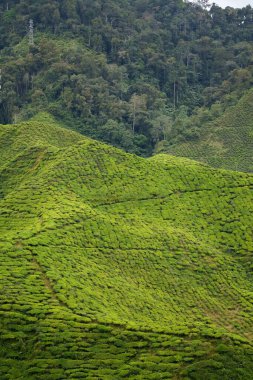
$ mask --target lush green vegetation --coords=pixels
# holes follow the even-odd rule
[[[0,130],[0,226],[1,322],[0,376],[2,380],[27,379],[134,379],[205,379],[248,380],[253,377],[253,318],[252,235],[253,213],[253,175],[213,169],[206,165],[183,158],[161,155],[146,159],[132,155],[59,127],[56,122],[44,114],[33,121],[15,125],[1,125]]]
[[[2,0],[0,6],[0,123],[0,241],[0,380],[124,379],[145,380],[171,379],[176,380],[248,380],[253,378],[253,234],[253,175],[234,171],[252,172],[253,130],[253,43],[253,12],[250,6],[241,9],[208,7],[205,0],[199,0],[197,4],[182,1],[146,0]],[[27,35],[30,18],[34,24],[34,36]],[[206,164],[236,171],[213,169]],[[142,156],[151,156],[145,159],[122,150]],[[107,145],[92,138],[111,144]]]
[[[187,157],[205,162],[215,167],[221,167],[229,169],[244,171],[253,172],[253,90],[248,90],[242,98],[233,106],[229,107],[224,110],[221,103],[216,103],[212,106],[210,112],[203,108],[199,109],[197,113],[189,118],[185,118],[185,124],[188,128],[183,128],[182,124],[178,123],[177,129],[170,141],[164,141],[157,143],[156,152],[167,152],[175,155]]]
[[[88,136],[110,143],[127,151],[147,156],[152,154],[162,140],[169,146],[199,138],[201,126],[208,120],[212,120],[236,103],[253,82],[252,8],[248,6],[241,9],[221,8],[216,5],[208,8],[205,0],[199,0],[197,4],[182,1],[146,0],[45,0],[42,5],[40,0],[3,0],[0,5],[0,64],[2,71],[2,89],[0,95],[0,122],[5,124],[29,119],[41,111],[48,111],[66,125]],[[34,20],[34,45],[29,46],[27,33],[30,18]],[[216,161],[217,165],[223,165],[223,161]],[[231,168],[236,166],[233,158]]]

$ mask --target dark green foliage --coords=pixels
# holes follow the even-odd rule
[[[0,276],[0,327],[0,379],[139,379],[206,379],[247,380],[253,377],[252,345],[253,303],[252,255],[253,249],[252,228],[253,220],[252,199],[253,177],[249,174],[214,169],[187,159],[161,155],[146,159],[129,154],[61,128],[45,114],[42,121],[35,121],[14,126],[5,125],[0,127],[0,152],[3,159],[0,163]]]
[[[174,140],[174,144],[169,144],[168,141],[157,144],[157,152],[165,152],[194,159],[205,162],[215,167],[221,167],[228,169],[250,172],[253,172],[253,91],[249,89],[239,101],[236,101],[235,105],[226,108],[224,113],[221,112],[222,107],[221,103],[214,104],[209,111],[201,108],[197,114],[185,120],[185,125],[190,124],[181,133],[181,141]],[[192,128],[193,123],[198,127]]]
[[[88,136],[108,142],[127,151],[145,156],[150,155],[159,141],[165,140],[171,145],[183,140],[191,141],[200,138],[199,127],[205,120],[200,116],[198,125],[182,116],[180,109],[185,108],[184,116],[192,115],[196,107],[206,106],[205,112],[225,95],[227,104],[232,102],[231,97],[236,96],[236,101],[252,84],[252,59],[253,55],[252,38],[252,10],[250,6],[240,9],[227,8],[223,9],[214,4],[208,12],[200,1],[198,5],[180,0],[165,2],[161,0],[132,1],[128,0],[93,1],[83,0],[47,0],[42,3],[38,0],[4,1],[0,4],[0,64],[2,71],[2,87],[0,97],[0,123],[12,123],[28,119],[41,111],[47,111],[69,126]],[[34,46],[29,46],[27,34],[29,19],[34,21]]]

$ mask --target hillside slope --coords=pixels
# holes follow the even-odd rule
[[[190,141],[182,143],[169,147],[169,146],[162,150],[174,155],[187,157],[205,162],[215,167],[221,167],[227,169],[243,171],[249,172],[253,172],[253,90],[250,90],[242,97],[234,107],[228,108],[224,114],[211,123],[204,124],[200,131],[200,137],[194,141]]]
[[[13,126],[0,126],[0,152],[4,160],[0,168],[0,190],[1,320],[0,375],[1,379],[189,379],[248,379],[253,376],[252,347],[253,327],[253,278],[252,273],[253,175],[213,169],[197,162],[165,155],[144,159],[46,123],[31,122]]]

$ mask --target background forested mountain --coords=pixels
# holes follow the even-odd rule
[[[216,119],[229,107],[234,106],[253,82],[253,9],[249,6],[242,9],[221,8],[214,4],[208,11],[204,1],[197,4],[178,1],[150,0],[95,0],[47,0],[42,2],[38,0],[7,0],[0,3],[0,63],[2,71],[2,84],[0,110],[0,123],[12,123],[28,119],[43,110],[51,113],[65,124],[86,135],[100,139],[131,152],[143,155],[151,155],[162,140],[171,145],[198,139],[203,121]],[[29,45],[28,28],[30,18],[34,23],[34,45]]]

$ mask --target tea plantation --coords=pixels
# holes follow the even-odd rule
[[[14,126],[0,126],[0,320],[1,329],[0,362],[0,380],[24,379],[28,380],[101,379],[105,380],[140,379],[249,380],[253,378],[253,176],[249,174],[215,169],[188,159],[162,155],[144,159],[92,140],[48,122],[33,121]]]
[[[204,122],[199,131],[199,138],[191,141],[181,142],[172,146],[164,146],[161,150],[177,156],[182,156],[198,160],[207,163],[212,166],[222,168],[249,172],[253,173],[253,89],[251,89],[233,106],[228,108],[221,116],[210,122]]]

